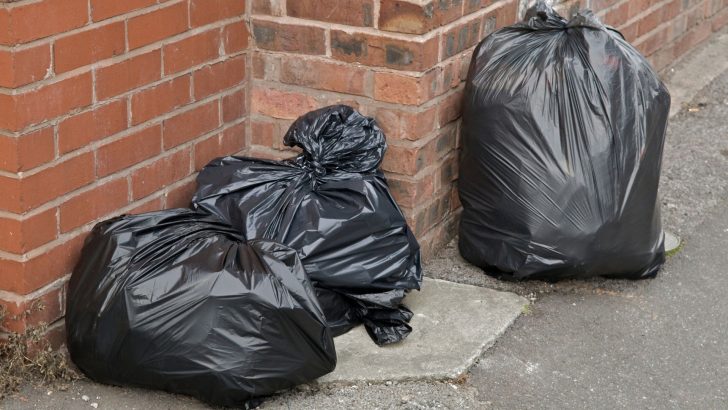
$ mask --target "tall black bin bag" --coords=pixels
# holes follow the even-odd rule
[[[495,31],[476,48],[466,84],[462,130],[462,147],[459,188],[463,209],[458,246],[463,257],[492,275],[508,279],[557,279],[598,276],[640,278],[654,276],[665,259],[657,190],[671,96],[645,59],[618,32],[602,24],[588,10],[567,21],[541,1],[527,13],[526,22]]]
[[[365,117],[348,106],[331,106],[304,115],[293,124],[284,139],[285,145],[301,147],[304,153],[293,159],[279,162],[249,158],[229,157],[214,160],[201,171],[198,177],[198,189],[193,199],[193,207],[214,214],[241,231],[246,238],[264,238],[285,244],[297,250],[308,274],[315,286],[320,301],[333,332],[339,335],[362,321],[377,344],[387,344],[401,341],[411,330],[408,323],[412,313],[400,304],[407,290],[420,288],[421,276],[419,245],[407,225],[405,218],[390,194],[384,174],[378,169],[386,149],[385,137],[373,119]]]
[[[66,318],[68,346],[72,359],[85,374],[95,381],[117,385],[133,385],[192,395],[216,405],[241,406],[252,398],[312,380],[333,370],[336,363],[334,344],[316,297],[295,251],[283,245],[265,241],[244,242],[237,232],[209,215],[201,215],[189,210],[173,210],[117,218],[98,224],[86,240],[82,255],[69,283]]]

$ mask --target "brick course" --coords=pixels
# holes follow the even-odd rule
[[[524,8],[521,0],[0,0],[0,243],[0,303],[16,314],[40,299],[48,309],[26,319],[8,318],[0,329],[19,330],[40,320],[53,323],[53,338],[61,336],[66,282],[87,232],[96,222],[123,213],[187,206],[195,187],[194,174],[213,157],[236,153],[272,158],[290,157],[296,151],[282,145],[282,137],[292,119],[327,104],[346,103],[375,118],[387,134],[390,147],[383,163],[393,194],[404,211],[427,257],[454,235],[460,206],[457,195],[460,100],[472,50],[479,40],[496,29],[515,22]],[[561,12],[590,6],[605,22],[618,28],[660,71],[668,67],[682,55],[728,24],[728,0],[560,0]]]

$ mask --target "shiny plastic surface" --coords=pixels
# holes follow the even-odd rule
[[[66,324],[69,351],[72,359],[83,372],[95,381],[117,385],[134,385],[192,395],[216,405],[241,406],[251,399],[315,379],[333,370],[337,364],[333,340],[314,292],[295,250],[282,245],[266,241],[244,242],[240,234],[215,218],[188,210],[171,210],[135,216],[120,217],[98,224],[87,238],[80,260],[70,280],[67,299]]]
[[[527,13],[527,21],[494,32],[477,46],[467,80],[464,104],[459,190],[463,209],[458,246],[463,257],[492,275],[507,279],[557,279],[598,276],[641,278],[654,276],[665,259],[658,196],[658,184],[671,96],[646,60],[614,30],[601,24],[590,12],[579,13],[568,22],[541,1]]]
[[[401,303],[407,290],[419,288],[421,281],[419,245],[409,229],[403,215],[390,194],[384,175],[378,169],[386,148],[385,137],[373,119],[365,117],[347,106],[332,106],[304,115],[293,124],[284,139],[285,145],[302,147],[304,153],[288,161],[269,161],[250,158],[228,157],[212,161],[198,176],[198,189],[193,199],[193,207],[216,215],[241,231],[246,238],[266,238],[297,249],[308,274],[315,286],[327,318],[335,334],[341,334],[362,321],[377,344],[394,343],[404,338],[412,330],[407,323],[412,315]]]

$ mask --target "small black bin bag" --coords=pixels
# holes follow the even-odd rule
[[[462,257],[493,275],[506,279],[538,279],[553,280],[597,276],[643,278],[654,276],[664,261],[664,239],[659,212],[658,185],[671,96],[643,56],[622,38],[620,33],[600,23],[589,11],[577,14],[568,22],[542,1],[528,11],[525,22],[496,31],[478,45],[470,66],[463,105],[462,144],[459,189],[463,210],[460,227],[459,246]]]
[[[334,345],[322,311],[296,252],[288,247],[268,241],[244,242],[238,233],[212,216],[185,210],[171,210],[136,216],[124,216],[98,224],[86,239],[81,258],[72,275],[68,289],[66,323],[68,346],[72,360],[90,379],[107,384],[138,386],[191,395],[216,405],[241,406],[253,398],[309,381],[332,371],[336,364]]]
[[[386,149],[385,137],[373,119],[365,117],[348,106],[331,106],[304,115],[293,124],[284,139],[284,144],[302,148],[303,152],[295,158],[283,161],[274,161],[237,157],[227,157],[214,160],[201,171],[198,177],[198,189],[193,199],[193,206],[217,216],[241,231],[246,238],[267,238],[298,250],[306,271],[314,284],[321,304],[334,334],[339,335],[362,321],[374,341],[381,345],[400,341],[412,330],[408,324],[412,313],[401,304],[407,290],[420,288],[421,276],[419,245],[409,229],[402,213],[390,194],[384,175],[378,168]]]

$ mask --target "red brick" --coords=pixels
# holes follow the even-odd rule
[[[246,50],[248,47],[250,35],[247,26],[244,22],[238,22],[227,25],[223,29],[223,39],[224,49],[226,54],[232,54]]]
[[[71,30],[85,25],[88,21],[88,0],[46,0],[20,5],[6,10],[5,18],[0,17],[0,24],[4,19],[6,23],[2,25],[8,33],[4,37],[0,37],[5,44],[11,45],[28,42]]]
[[[256,20],[253,23],[253,33],[256,43],[259,48],[269,50],[304,54],[321,55],[326,53],[325,38],[324,29],[317,27],[288,24],[282,24],[275,22]]]
[[[400,206],[412,208],[418,205],[422,202],[432,197],[434,193],[434,174],[431,172],[426,174],[417,176],[416,178],[409,178],[393,174],[387,176],[389,187],[396,201]]]
[[[401,111],[390,108],[382,108],[377,110],[374,116],[380,126],[389,138],[399,139],[418,140],[428,135],[434,129],[437,118],[437,106],[415,112]]]
[[[124,22],[117,22],[86,30],[57,40],[54,45],[54,68],[57,73],[61,73],[117,55],[122,54],[125,50],[125,27]]]
[[[89,144],[120,132],[127,128],[127,106],[126,99],[121,99],[99,107],[93,110],[67,118],[58,124],[58,148],[60,153],[63,154],[83,147]]]
[[[57,117],[74,109],[90,105],[92,97],[91,73],[85,73],[80,75],[66,79],[31,90],[25,93],[12,96],[0,95],[0,128],[16,131],[21,130],[29,125],[38,123]]]
[[[608,11],[602,20],[606,24],[608,24],[616,27],[627,21],[629,17],[629,2],[625,2],[620,4],[616,7]]]
[[[51,161],[55,156],[53,127],[48,127],[17,137],[11,137],[0,135],[0,169],[11,172],[26,171]]]
[[[438,50],[439,37],[435,36],[428,40],[416,41],[409,41],[361,33],[349,33],[337,30],[331,30],[331,41],[332,57],[345,62],[357,62],[365,65],[386,67],[412,71],[424,71],[435,65],[439,60]]]
[[[386,171],[404,175],[414,175],[427,165],[431,156],[424,146],[409,145],[405,146],[396,145],[389,143],[382,165],[382,169]]]
[[[135,200],[145,197],[159,190],[184,178],[191,174],[191,151],[188,147],[156,160],[151,164],[137,170],[132,173],[132,197]]]
[[[107,99],[158,80],[161,78],[161,51],[158,49],[122,61],[109,66],[99,68],[96,72],[96,93],[99,100]]]
[[[177,208],[186,208],[190,207],[192,198],[196,190],[197,184],[193,179],[184,183],[171,188],[168,188],[164,198],[166,203],[165,206],[166,209]]]
[[[132,124],[139,124],[166,113],[191,101],[190,92],[190,75],[185,75],[133,94],[131,98],[131,104]]]
[[[212,23],[218,21],[236,17],[241,17],[245,12],[245,1],[237,0],[190,0],[190,19],[192,27],[196,27]]]
[[[194,95],[197,100],[202,99],[206,97],[226,90],[244,82],[246,74],[246,63],[245,56],[238,56],[218,63],[200,68],[193,73],[194,77]]]
[[[716,14],[712,18],[711,24],[713,32],[718,31],[728,24],[728,8],[726,8]]]
[[[91,13],[94,21],[98,21],[126,13],[156,4],[156,0],[126,0],[122,1],[118,0],[91,0]]]
[[[278,149],[283,147],[282,140],[282,135],[280,135],[277,124],[269,122],[258,121],[254,121],[251,126],[251,144]]]
[[[20,206],[14,210],[24,212],[30,210],[88,184],[94,179],[94,154],[90,152],[66,160],[22,179],[20,183],[21,192],[20,197]]]
[[[429,100],[437,91],[437,71],[432,69],[429,73],[419,77],[415,77],[386,72],[379,72],[375,73],[374,82],[374,98],[379,101],[408,105],[419,105]]]
[[[97,152],[97,174],[101,177],[105,176],[134,165],[144,160],[152,157],[160,153],[161,149],[161,125],[156,125],[134,133],[112,142],[99,148]]]
[[[647,9],[649,5],[650,0],[630,0],[629,3],[630,4],[628,18],[631,19]]]
[[[373,26],[373,20],[374,0],[287,0],[287,14],[292,17],[336,23],[353,26],[365,26],[369,27]]]
[[[215,29],[206,32],[200,33],[167,45],[163,47],[164,61],[164,70],[166,74],[179,72],[189,68],[215,59],[219,57],[220,33],[219,29]]]
[[[135,49],[170,37],[188,30],[188,9],[187,1],[183,1],[161,9],[145,14],[140,15],[129,19],[127,23],[128,39],[128,44],[130,49]]]
[[[245,124],[241,123],[227,129],[220,135],[214,135],[196,143],[194,149],[194,154],[195,170],[198,171],[208,164],[212,159],[220,157],[234,154],[243,149],[245,145]]]
[[[436,11],[435,1],[424,4],[418,4],[402,0],[382,0],[379,15],[379,27],[381,30],[414,34],[422,34],[427,33],[440,25]]]
[[[283,91],[269,88],[256,88],[252,89],[252,102],[251,109],[256,113],[266,115],[274,118],[287,119],[296,119],[301,115],[318,108],[318,103],[313,97],[299,93]]]
[[[462,106],[462,91],[461,90],[451,94],[440,102],[438,105],[438,118],[440,126],[443,126],[457,119],[461,116]]]
[[[35,47],[13,50],[0,50],[0,87],[14,88],[29,84],[43,79],[47,76],[50,68],[51,59],[50,44],[43,44]]]
[[[662,21],[664,11],[659,8],[654,10],[647,15],[642,17],[639,21],[638,26],[638,36],[644,35],[654,30]]]
[[[0,250],[18,254],[23,254],[55,239],[56,239],[56,208],[52,208],[38,214],[28,217],[24,217],[20,219],[13,219],[0,217],[0,232],[4,232],[0,237]]]
[[[252,0],[252,13],[255,14],[271,15],[278,16],[284,16],[283,8],[287,0]]]
[[[463,2],[465,2],[469,13],[481,7],[480,0],[436,0],[420,3],[403,0],[382,0],[379,15],[379,29],[386,31],[414,34],[425,34],[440,26],[456,20],[463,15]],[[487,0],[488,6],[492,2]]]
[[[231,94],[224,96],[222,100],[223,122],[233,122],[242,118],[247,114],[246,105],[246,95],[245,90],[239,90]]]
[[[130,209],[125,213],[129,214],[140,214],[144,213],[151,212],[163,209],[163,200],[162,196],[145,199],[137,202],[137,205]]]
[[[196,138],[205,134],[219,127],[219,105],[217,100],[215,100],[177,115],[164,121],[163,124],[163,141],[165,150]]]
[[[36,256],[18,268],[13,269],[10,273],[9,282],[6,282],[6,290],[23,295],[30,293],[41,288],[71,272],[78,260],[85,236],[85,234],[77,234],[71,237]]]
[[[445,32],[442,37],[442,42],[443,58],[448,58],[465,50],[476,45],[480,39],[480,35],[481,19],[476,19],[457,25]]]
[[[21,333],[30,327],[37,326],[43,323],[48,324],[53,322],[62,316],[65,306],[65,288],[62,284],[53,288],[42,295],[20,301],[10,301],[0,300],[0,305],[5,306],[7,315],[0,325],[0,329],[17,333]],[[28,347],[30,353],[32,349],[40,347],[44,341],[34,342]],[[37,342],[37,347],[32,344]]]
[[[365,84],[365,78],[367,70],[348,64],[337,64],[319,60],[315,60],[293,57],[283,58],[281,68],[280,77],[280,81],[284,83],[303,86],[318,89],[358,95],[366,95]]]
[[[59,207],[60,223],[60,227],[62,234],[92,221],[106,216],[116,210],[128,204],[128,184],[126,178],[121,179],[116,179],[68,199]]]

